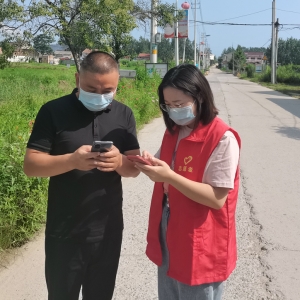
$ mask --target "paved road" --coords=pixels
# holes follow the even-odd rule
[[[243,145],[241,159],[242,180],[237,211],[237,223],[239,254],[239,261],[236,269],[226,284],[224,300],[260,300],[264,299],[293,300],[300,300],[300,209],[300,161],[299,157],[300,141],[300,100],[289,97],[247,81],[243,81],[213,68],[207,77],[212,87],[221,118],[235,128],[241,134]],[[124,179],[124,206],[125,222],[124,239],[115,293],[114,300],[148,300],[157,299],[156,284],[156,267],[147,260],[144,254],[149,205],[153,185],[143,174],[135,179]],[[43,236],[41,232],[34,240],[2,262],[0,274],[0,300],[46,300],[46,292],[43,269],[44,260],[43,243]],[[153,153],[159,148],[164,126],[161,117],[147,125],[138,133],[142,150],[146,149]]]

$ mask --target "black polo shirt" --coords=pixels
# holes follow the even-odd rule
[[[83,171],[75,170],[59,175],[50,178],[48,193],[48,207],[47,214],[46,235],[56,238],[81,242],[96,242],[101,240],[111,214],[122,208],[122,191],[121,176],[116,172],[102,172],[97,169],[89,171]],[[114,100],[109,107],[104,111],[94,113],[85,108],[76,96],[77,88],[71,94],[55,100],[50,101],[43,105],[37,115],[27,147],[31,149],[46,152],[52,155],[61,155],[73,152],[83,145],[92,145],[93,140],[113,141],[114,145],[123,153],[130,150],[139,149],[136,133],[135,119],[130,108],[125,105]],[[124,225],[116,220],[116,227]]]

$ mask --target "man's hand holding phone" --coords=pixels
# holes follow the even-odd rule
[[[107,143],[107,147],[102,147],[102,151],[97,152],[99,153],[94,162],[96,168],[101,171],[107,172],[111,172],[116,170],[122,163],[122,154],[120,153],[118,148],[113,145],[108,145]]]
[[[73,153],[72,153],[70,157],[70,162],[73,170],[74,169],[75,169],[83,171],[87,171],[91,170],[95,168],[95,158],[100,154],[93,152],[91,152],[91,146],[87,145],[84,145],[79,148]]]

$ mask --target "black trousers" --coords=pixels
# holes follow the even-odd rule
[[[84,300],[111,300],[113,295],[121,248],[123,226],[105,233],[102,242],[81,244],[73,243],[61,242],[56,239],[49,237],[46,238],[45,245],[46,258],[45,269],[48,292],[48,300],[78,300],[81,287]]]

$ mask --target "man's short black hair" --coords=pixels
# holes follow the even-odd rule
[[[110,54],[106,52],[100,51],[93,51],[87,55],[82,61],[80,67],[80,71],[84,71],[83,72],[87,71],[92,73],[105,74],[109,73],[115,70],[119,72],[119,67],[117,62],[114,57]]]

